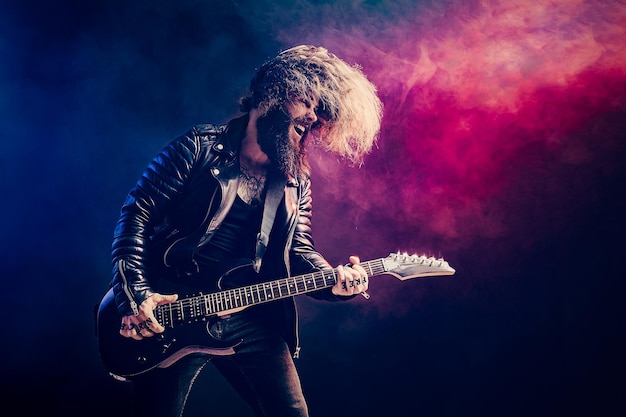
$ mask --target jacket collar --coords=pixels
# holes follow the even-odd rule
[[[242,116],[232,119],[224,128],[224,132],[222,135],[218,135],[217,139],[213,145],[213,149],[215,152],[228,154],[228,156],[233,157],[239,153],[242,140],[243,140],[249,120],[249,116],[247,113]]]

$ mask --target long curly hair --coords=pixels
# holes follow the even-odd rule
[[[273,108],[279,107],[299,97],[316,97],[320,103],[317,112],[320,122],[311,127],[311,131],[314,141],[324,149],[339,155],[354,163],[360,163],[365,155],[370,152],[379,135],[383,106],[377,94],[377,88],[367,79],[359,65],[351,66],[323,47],[307,45],[299,45],[283,51],[260,67],[251,80],[249,95],[241,99],[241,110],[246,113],[255,108],[263,115]]]

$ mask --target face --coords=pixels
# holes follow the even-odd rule
[[[317,100],[300,98],[290,102],[282,108],[272,109],[264,116],[257,120],[257,140],[262,150],[283,174],[302,178],[309,173],[309,167],[306,157],[305,146],[307,138],[312,126],[318,121],[316,110],[318,105]]]

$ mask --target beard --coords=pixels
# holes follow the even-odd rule
[[[310,167],[306,155],[305,146],[305,140],[306,136],[296,144],[292,143],[289,136],[290,129],[293,129],[291,117],[279,108],[271,109],[265,116],[263,116],[257,119],[257,140],[262,151],[268,156],[274,167],[285,176],[292,176],[300,180],[306,179],[310,173]]]

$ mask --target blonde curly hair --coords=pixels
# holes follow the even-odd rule
[[[283,51],[260,67],[251,80],[249,95],[241,99],[241,111],[248,112],[255,107],[263,116],[271,109],[282,106],[299,97],[316,97],[320,103],[317,112],[320,123],[316,123],[311,130],[316,144],[320,145],[326,150],[346,158],[353,163],[360,163],[365,155],[370,152],[379,135],[383,106],[377,94],[377,89],[367,78],[358,65],[351,66],[323,47],[307,45],[301,45]]]

